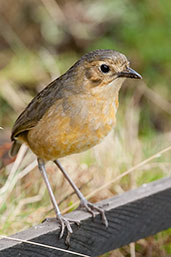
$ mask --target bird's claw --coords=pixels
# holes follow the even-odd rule
[[[94,220],[95,216],[95,212],[99,212],[101,214],[102,220],[105,226],[108,227],[108,221],[106,217],[105,212],[102,208],[98,207],[92,203],[91,203],[86,200],[82,200],[84,201],[81,201],[79,208],[81,208],[82,210],[82,208],[87,210],[92,216]]]
[[[63,237],[65,229],[66,229],[67,233],[66,240],[65,239],[65,243],[68,247],[70,244],[70,239],[71,235],[73,232],[72,228],[71,227],[71,223],[75,223],[78,227],[80,225],[80,221],[76,220],[72,220],[72,219],[65,218],[62,216],[57,216],[57,220],[60,224],[61,226],[61,230],[59,235],[59,239],[61,239]]]

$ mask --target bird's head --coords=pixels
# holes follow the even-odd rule
[[[77,71],[77,80],[78,84],[87,89],[88,87],[91,92],[102,92],[111,88],[111,91],[115,91],[119,89],[125,79],[125,78],[129,78],[140,79],[143,77],[134,70],[130,68],[130,64],[125,55],[113,50],[95,50],[85,55],[76,63],[75,68]]]

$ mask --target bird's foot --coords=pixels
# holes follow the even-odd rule
[[[61,239],[64,235],[65,229],[67,233],[67,235],[65,240],[65,244],[69,247],[70,245],[70,241],[71,235],[73,232],[71,225],[73,223],[74,223],[78,226],[80,226],[80,222],[79,220],[75,220],[63,217],[62,215],[57,215],[55,219],[61,226],[60,234],[59,235],[59,239]],[[52,219],[54,222],[54,218],[47,218],[42,222],[50,222]]]
[[[70,239],[71,235],[73,232],[71,225],[71,223],[74,223],[78,226],[80,226],[80,221],[67,218],[65,218],[61,215],[59,216],[57,216],[57,221],[59,222],[61,226],[61,230],[59,235],[59,239],[61,239],[63,237],[65,229],[66,229],[67,233],[66,239],[65,240],[65,244],[68,246],[70,246]]]
[[[85,209],[90,213],[91,213],[94,220],[96,212],[99,212],[101,215],[103,223],[107,228],[108,226],[108,221],[106,217],[105,212],[101,207],[98,207],[94,204],[89,202],[85,199],[86,200],[82,200],[79,207],[81,209]]]

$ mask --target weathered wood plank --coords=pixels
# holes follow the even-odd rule
[[[135,190],[130,191],[119,196],[108,199],[97,204],[100,206],[104,206],[109,223],[109,227],[107,230],[101,222],[99,214],[97,215],[94,222],[89,214],[79,210],[73,212],[66,215],[71,218],[82,220],[80,228],[73,224],[74,233],[71,238],[71,246],[69,250],[93,256],[97,256],[106,252],[120,247],[129,243],[156,233],[167,228],[171,227],[171,177],[168,177],[145,185]],[[24,243],[2,239],[0,242],[0,257],[16,257],[20,256],[25,257],[38,257],[71,256],[71,254]],[[56,222],[50,221],[36,226],[22,232],[16,233],[13,237],[19,238],[66,249],[64,244],[64,240],[58,240],[59,226]]]

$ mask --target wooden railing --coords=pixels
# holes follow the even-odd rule
[[[136,241],[139,239],[155,234],[160,231],[167,229],[171,226],[171,176],[142,186],[140,188],[130,191],[118,196],[97,203],[98,206],[102,206],[106,210],[106,214],[109,222],[109,227],[106,229],[102,223],[99,215],[96,216],[93,222],[90,214],[80,210],[74,211],[66,215],[68,217],[81,220],[81,226],[79,227],[73,224],[73,228],[74,232],[71,237],[71,245],[68,251],[74,252],[90,256],[97,256],[109,251]],[[33,242],[39,244],[34,244],[27,242],[22,242],[4,238],[0,240],[0,257],[40,257],[69,256],[77,256],[73,253],[61,251],[55,248],[67,249],[64,243],[64,239],[58,240],[58,235],[60,230],[60,226],[53,219],[51,220],[11,236],[14,239],[19,239]],[[47,248],[47,245],[52,246],[52,248]]]

